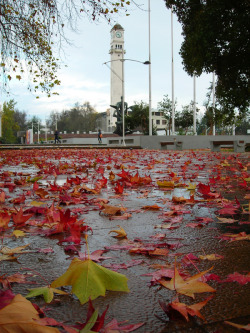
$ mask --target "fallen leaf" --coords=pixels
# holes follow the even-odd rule
[[[104,333],[120,333],[118,332],[124,333],[131,332],[135,330],[144,325],[144,323],[132,324],[121,326],[119,326],[125,322],[123,322],[117,323],[119,322],[115,319],[114,318],[111,322],[106,325],[105,325],[104,329],[99,332]]]
[[[159,210],[163,207],[161,207],[156,204],[152,205],[150,205],[144,206],[141,208],[144,210],[149,210],[156,211],[154,210]]]
[[[16,238],[23,237],[26,235],[24,231],[20,230],[14,230],[12,234],[12,236],[15,236]]]
[[[172,313],[171,313],[173,310],[178,312],[187,320],[185,321],[189,321],[189,315],[193,316],[197,316],[205,321],[205,320],[204,316],[200,313],[200,311],[207,303],[207,302],[213,298],[213,296],[210,296],[205,300],[201,302],[191,305],[187,305],[184,303],[179,302],[178,298],[172,302],[168,304],[166,304],[161,301],[159,301],[161,307],[166,314],[172,319]]]
[[[0,283],[2,284],[3,288],[9,288],[11,283],[31,283],[31,282],[26,280],[28,276],[29,277],[31,276],[26,274],[15,273],[15,274],[8,276],[2,275],[4,276],[0,276]]]
[[[211,254],[207,255],[199,255],[199,258],[203,260],[208,260],[212,261],[221,259],[225,258],[223,256],[216,254]]]
[[[121,274],[107,269],[99,265],[88,259],[83,261],[76,258],[74,258],[69,267],[67,271],[60,277],[51,283],[51,287],[56,288],[63,286],[70,285],[72,286],[72,291],[79,299],[82,304],[86,303],[90,297],[94,301],[94,299],[100,296],[105,296],[106,290],[119,291],[129,292],[127,284],[127,277]]]
[[[105,215],[111,216],[116,215],[120,215],[127,210],[125,209],[127,208],[121,207],[113,206],[105,204],[101,208],[101,213]]]
[[[125,230],[119,225],[117,226],[121,229],[117,230],[113,230],[109,231],[109,234],[113,232],[114,232],[118,235],[116,235],[112,237],[121,238],[126,238],[127,236],[127,234]]]
[[[29,294],[24,297],[29,298],[30,298],[42,295],[43,296],[46,303],[51,303],[52,299],[53,301],[54,293],[65,295],[69,294],[68,293],[61,290],[50,287],[39,287],[37,288],[27,289],[29,290]]]
[[[28,245],[20,246],[15,248],[11,248],[7,247],[6,246],[1,248],[0,253],[10,255],[17,254],[21,254],[31,252],[29,251],[23,251],[23,249],[24,249],[30,245],[31,244],[26,244]]]
[[[230,325],[239,329],[244,329],[242,330],[250,331],[250,324],[244,325],[233,323],[228,321],[224,321],[224,323]]]
[[[170,281],[162,280],[164,279],[159,280],[160,284],[167,288],[171,290],[175,290],[179,293],[194,298],[194,294],[196,293],[211,292],[215,292],[216,290],[211,287],[207,284],[203,282],[199,281],[200,278],[213,268],[213,267],[205,271],[199,273],[191,277],[187,278],[184,280],[180,275],[175,265],[175,271],[174,276]]]
[[[37,322],[39,319],[39,315],[37,311],[34,307],[31,302],[30,302],[20,295],[16,295],[9,304],[4,307],[0,310],[0,332],[9,332],[13,333],[17,332],[34,333],[59,333],[58,329],[38,324]]]
[[[225,280],[222,282],[237,282],[243,285],[248,284],[246,283],[250,282],[250,273],[249,273],[246,275],[241,274],[237,272],[232,273],[234,274],[229,274]]]

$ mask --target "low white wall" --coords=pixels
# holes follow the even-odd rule
[[[234,136],[226,135],[204,136],[203,135],[197,136],[184,136],[179,135],[175,136],[141,136],[141,147],[145,149],[161,149],[161,147],[160,142],[169,141],[174,141],[174,140],[183,142],[183,146],[182,149],[210,149],[210,141],[213,140],[221,140],[219,141],[228,140],[243,140],[247,143],[250,143],[250,135],[240,135]],[[170,149],[173,149],[173,147],[169,146]]]

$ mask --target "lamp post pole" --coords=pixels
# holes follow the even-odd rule
[[[173,10],[171,6],[171,44],[172,62],[172,72],[171,70],[172,76],[172,135],[175,135],[175,111],[174,94],[174,60],[173,43]]]
[[[149,29],[149,135],[152,136],[152,108],[151,103],[152,105],[151,87],[151,13],[150,0],[148,0],[148,22],[149,26],[148,31]]]
[[[125,141],[125,114],[124,110],[125,108],[124,101],[125,103],[125,98],[124,94],[125,96],[124,81],[124,60],[125,62],[124,55],[124,51],[123,49],[122,56],[122,121],[123,119],[122,128],[123,144],[123,146],[126,146]]]
[[[193,79],[193,129],[194,135],[197,135],[196,130],[196,77],[194,72]]]
[[[213,80],[212,86],[213,96],[213,127],[212,134],[215,135],[215,74],[213,71],[213,78],[212,76]]]

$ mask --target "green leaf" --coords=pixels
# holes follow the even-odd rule
[[[127,284],[127,277],[124,275],[113,271],[103,267],[95,263],[89,259],[82,261],[74,257],[67,271],[60,277],[51,283],[51,287],[58,287],[70,285],[72,286],[72,291],[79,299],[82,304],[86,303],[90,297],[93,301],[94,299],[100,296],[105,296],[106,290],[119,291],[129,292]]]
[[[90,333],[94,331],[91,331],[91,329],[94,325],[98,317],[98,310],[95,310],[91,317],[85,326],[80,332],[81,333]]]
[[[25,298],[29,298],[38,296],[43,295],[44,299],[46,303],[50,303],[53,299],[54,295],[54,293],[61,294],[65,295],[69,293],[64,292],[64,291],[49,287],[41,287],[37,288],[27,289],[29,290],[29,294],[25,296],[27,297]]]

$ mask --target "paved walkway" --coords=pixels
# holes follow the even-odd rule
[[[249,154],[217,153],[190,151],[180,152],[136,150],[61,150],[1,151],[1,189],[6,192],[5,208],[13,207],[26,209],[32,207],[35,201],[43,202],[48,208],[52,202],[65,210],[69,209],[93,229],[93,233],[88,236],[90,252],[97,250],[107,250],[102,257],[112,257],[101,261],[101,265],[114,269],[127,276],[130,293],[107,292],[106,297],[100,297],[93,301],[95,307],[102,312],[109,303],[109,309],[106,316],[106,323],[115,317],[119,322],[127,320],[129,324],[144,323],[136,332],[237,332],[237,329],[224,323],[225,320],[244,325],[250,323],[250,309],[249,304],[250,294],[249,283],[244,284],[230,280],[230,275],[236,272],[245,276],[249,273],[249,256],[250,244],[245,233],[249,234],[250,217],[245,197],[249,191],[250,165]],[[34,279],[40,287],[44,285],[44,278],[49,283],[65,272],[75,255],[65,251],[69,243],[58,243],[65,235],[41,236],[43,230],[38,222],[44,220],[43,213],[33,216],[34,224],[27,226],[25,237],[16,239],[5,237],[13,231],[7,230],[2,242],[4,246],[13,247],[29,244],[30,249],[53,249],[50,253],[37,252],[20,255],[17,262],[1,261],[1,275],[22,272],[27,268],[39,273],[43,279],[36,273]],[[200,302],[214,295],[201,311],[206,321],[190,316],[188,323],[184,318],[178,317],[169,319],[160,306],[159,301],[169,304],[175,299],[177,292],[161,286],[158,275],[152,282],[152,276],[144,275],[164,269],[173,270],[175,263],[184,276],[192,276],[213,267],[207,276],[207,284],[217,291],[210,293],[195,294],[195,299],[179,294],[179,301],[189,305]],[[46,315],[71,325],[86,318],[87,304],[81,306],[77,298],[70,296],[56,296],[55,301],[50,304]],[[110,205],[126,209],[127,219],[115,216],[107,216],[101,212],[100,207],[106,202]],[[13,293],[27,294],[27,288],[34,288],[33,284],[12,284]],[[111,230],[118,229],[118,224],[127,232],[127,238],[119,240],[112,236]],[[39,187],[48,193],[43,199],[34,188],[35,178]],[[44,307],[44,302],[39,296],[31,301]],[[82,237],[82,245],[76,245],[77,251],[84,252],[86,248]],[[217,260],[200,259],[209,254],[214,254]],[[116,180],[123,188],[123,193],[119,194]],[[100,186],[103,177],[107,179],[107,186]],[[49,184],[55,181],[59,189],[53,189]],[[25,201],[18,205],[18,199],[25,195]],[[238,235],[238,240],[229,235]],[[162,275],[163,280],[171,280]]]

